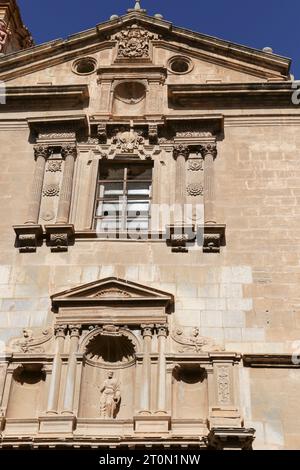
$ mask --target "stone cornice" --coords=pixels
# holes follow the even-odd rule
[[[230,109],[250,106],[263,107],[274,107],[278,108],[279,106],[294,107],[292,100],[292,94],[294,90],[292,87],[292,82],[281,82],[263,83],[234,83],[187,85],[169,85],[169,98],[171,102],[177,106],[182,107],[210,108],[222,108],[230,107]]]
[[[161,34],[166,43],[173,41],[192,48],[195,54],[198,50],[202,56],[204,51],[213,55],[215,59],[220,58],[224,63],[237,69],[248,66],[255,76],[255,67],[258,66],[257,76],[278,76],[287,77],[290,69],[291,60],[274,54],[268,54],[262,51],[239,45],[174,26],[171,22],[132,12],[115,20],[102,23],[91,29],[71,36],[64,40],[60,39],[0,58],[1,71],[0,78],[7,80],[28,72],[35,68],[39,69],[53,65],[53,59],[58,63],[65,62],[67,57],[71,59],[78,50],[85,53],[90,53],[93,49],[98,50],[104,47],[112,47],[116,42],[107,40],[109,32],[115,33],[123,27],[134,22],[152,29]]]
[[[36,109],[44,109],[45,107],[49,108],[49,100],[53,105],[54,101],[59,108],[79,106],[81,109],[89,98],[88,85],[73,85],[51,86],[40,86],[24,86],[6,87],[5,91],[3,90],[0,95],[3,94],[6,99],[6,103],[0,107],[0,112],[6,112],[11,109],[18,110],[23,110],[24,106]]]

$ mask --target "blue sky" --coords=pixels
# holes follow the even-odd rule
[[[266,46],[271,46],[276,53],[293,59],[292,71],[300,80],[300,29],[299,25],[300,9],[300,0],[292,0],[288,2],[279,0],[155,0],[142,0],[142,6],[148,10],[148,14],[162,13],[165,19],[172,22],[176,25],[241,44],[260,49]],[[109,19],[111,14],[124,14],[128,8],[134,6],[134,0],[18,0],[22,13],[24,21],[31,31],[37,44],[59,38],[64,38],[71,34],[90,28],[101,22]]]

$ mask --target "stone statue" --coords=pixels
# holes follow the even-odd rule
[[[118,381],[114,376],[114,373],[111,371],[109,371],[106,379],[100,391],[102,395],[101,394],[100,407],[100,414],[102,418],[108,419],[112,419],[116,417],[117,408],[121,400],[120,385]]]

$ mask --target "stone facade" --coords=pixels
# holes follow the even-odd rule
[[[0,105],[1,190],[0,221],[0,446],[43,447],[66,445],[81,446],[179,446],[221,449],[296,449],[300,447],[299,401],[297,397],[300,373],[296,358],[300,336],[299,285],[300,224],[297,217],[300,193],[299,146],[299,109],[292,104],[292,86],[288,59],[181,29],[158,17],[151,17],[139,8],[70,38],[23,50],[11,56],[9,47],[0,59],[0,79],[6,83],[5,104]],[[124,199],[128,206],[132,187],[142,198],[140,168],[151,173],[151,204],[146,230],[104,230],[102,205],[111,197],[96,204],[97,194],[118,187],[117,178],[104,182],[112,168],[126,170]],[[0,10],[16,8],[15,1],[0,1]],[[25,29],[21,22],[11,34],[11,42]],[[175,208],[166,220],[160,213],[162,208]]]

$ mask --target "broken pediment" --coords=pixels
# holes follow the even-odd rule
[[[173,295],[158,290],[143,286],[139,284],[119,279],[114,277],[110,277],[68,290],[51,296],[53,309],[58,309],[61,307],[74,307],[78,306],[85,307],[91,306],[94,307],[122,305],[126,307],[142,306],[163,307],[166,312],[172,311],[174,300]]]

